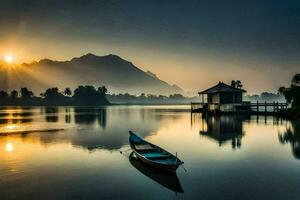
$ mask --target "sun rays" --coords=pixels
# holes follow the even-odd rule
[[[9,64],[12,64],[14,61],[14,56],[10,54],[4,56],[4,61]]]

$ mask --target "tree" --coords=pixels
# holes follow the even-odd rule
[[[286,90],[287,89],[283,86],[279,88],[278,91],[279,93],[283,95]]]
[[[231,87],[237,88],[241,89],[243,86],[241,81],[239,80],[234,81],[236,80],[232,80],[231,83]]]
[[[9,102],[8,97],[8,93],[5,91],[1,90],[0,93],[0,103],[3,104],[7,104]]]
[[[292,105],[292,108],[297,109],[299,109],[300,107],[300,74],[295,74],[291,81],[291,86],[288,88],[284,87],[280,87],[278,90],[279,93],[284,95],[287,102],[288,103]]]
[[[178,100],[183,100],[184,98],[184,96],[180,94],[174,94],[172,95],[173,94],[169,95],[169,99]]]
[[[17,99],[18,97],[18,92],[16,90],[12,90],[14,91],[11,91],[10,96],[12,99]]]
[[[7,98],[8,97],[8,93],[5,91],[1,90],[0,93],[0,98],[3,99]]]
[[[48,88],[43,94],[43,96],[46,98],[44,99],[51,100],[49,99],[53,100],[57,99],[58,100],[57,98],[61,97],[63,95],[58,91],[60,90],[56,87],[52,88]]]
[[[67,96],[71,96],[72,94],[72,92],[70,88],[65,88],[64,92],[63,93]]]
[[[236,83],[236,88],[237,88],[241,89],[243,86],[240,80],[238,80],[234,83]]]
[[[292,79],[291,84],[293,86],[297,86],[295,87],[300,86],[300,72],[299,74],[295,74]]]
[[[23,89],[22,87],[20,91],[21,95],[21,98],[26,99],[34,98],[33,97],[34,95],[32,91],[28,90],[25,86]]]
[[[231,87],[236,88],[236,84],[235,80],[232,80],[231,83]]]
[[[97,91],[94,86],[87,85],[85,86],[80,86],[74,90],[74,96],[73,94],[74,103],[78,105],[99,105],[108,104],[108,102],[106,98],[104,93],[105,91],[104,87],[102,87],[101,92]]]
[[[105,95],[108,91],[106,87],[104,86],[100,86],[102,87],[98,87],[97,91],[102,94]]]

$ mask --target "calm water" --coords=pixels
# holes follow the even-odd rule
[[[105,108],[76,108],[70,107],[48,108],[1,108],[0,113],[0,168],[0,199],[181,199],[300,199],[300,132],[299,122],[279,121],[272,118],[240,117],[202,118],[199,114],[191,115],[188,106],[114,106]],[[167,176],[152,171],[133,160],[128,158],[129,150],[124,156],[118,151],[128,149],[128,130],[133,130],[139,133],[148,140],[159,145],[173,153],[178,152],[179,157],[185,162],[186,173],[181,167],[177,171],[177,176]]]

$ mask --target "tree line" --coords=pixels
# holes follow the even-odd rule
[[[26,87],[22,88],[18,91],[14,90],[9,93],[3,90],[0,91],[0,105],[19,105],[24,106],[28,105],[29,106],[34,105],[38,106],[49,105],[56,105],[54,106],[63,105],[72,105],[76,106],[87,105],[105,105],[110,104],[106,97],[107,89],[105,86],[103,86],[96,88],[93,86],[88,85],[84,86],[80,85],[73,91],[69,88],[64,89],[66,90],[60,91],[58,87],[49,88],[44,92],[39,95],[41,96],[35,96],[33,92]]]
[[[260,102],[286,102],[284,95],[283,95],[280,93],[263,92],[260,94],[245,95],[244,98],[245,101],[255,102],[259,101]]]
[[[181,94],[171,94],[167,96],[165,95],[159,95],[147,94],[143,93],[140,95],[134,95],[127,93],[121,94],[123,93],[118,93],[120,94],[108,94],[107,97],[110,102],[118,104],[168,104],[188,104],[193,101],[199,101],[199,97],[198,96],[192,97],[186,97]]]

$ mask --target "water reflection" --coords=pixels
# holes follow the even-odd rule
[[[290,125],[283,133],[279,133],[279,141],[283,144],[290,143],[292,149],[292,153],[293,155],[296,159],[300,159],[300,122],[298,121],[291,121]]]
[[[53,123],[58,122],[59,118],[58,113],[59,111],[58,107],[46,107],[45,110],[45,119],[48,123],[49,122]]]
[[[137,169],[137,170],[143,174],[156,182],[161,185],[177,193],[184,193],[184,191],[181,185],[177,175],[176,173],[169,173],[163,172],[147,165],[143,163],[135,157],[133,153],[131,153],[129,157],[129,160],[132,166]]]
[[[14,147],[12,143],[9,143],[5,144],[5,151],[10,152],[12,152],[14,149]]]
[[[26,107],[24,108],[9,108],[0,110],[0,125],[3,124],[7,125],[8,124],[14,124],[27,123],[32,121],[32,118],[34,114],[31,107]]]
[[[49,107],[31,108],[33,110],[18,108],[3,110],[4,116],[2,119],[3,124],[0,133],[23,133],[44,132],[39,136],[42,144],[48,145],[52,143],[63,142],[71,143],[73,146],[92,151],[104,149],[111,151],[120,148],[128,143],[128,130],[137,130],[143,136],[148,136],[157,130],[164,123],[166,119],[171,122],[181,117],[176,115],[174,110],[170,109],[165,112],[162,109],[138,107],[130,107],[122,106],[120,107],[112,107],[108,108],[104,107]],[[64,129],[57,134],[53,131],[58,131]],[[44,131],[50,131],[52,132],[48,134]]]
[[[176,199],[174,192],[183,192],[180,182],[184,188],[184,193],[179,196],[185,199],[237,199],[298,199],[300,193],[297,189],[300,183],[299,162],[295,162],[295,158],[299,158],[299,147],[300,139],[298,122],[278,123],[271,118],[260,117],[258,120],[255,116],[250,119],[233,116],[226,116],[211,118],[206,118],[199,115],[193,115],[191,124],[191,115],[189,111],[180,107],[162,106],[111,106],[93,108],[59,107],[55,108],[33,107],[29,109],[15,108],[0,109],[0,118],[8,122],[0,124],[0,134],[10,131],[6,136],[0,136],[0,185],[1,199],[67,199]],[[128,130],[134,130],[149,141],[158,145],[173,153],[178,152],[180,157],[184,160],[188,173],[181,170],[177,170],[178,175],[167,175],[156,172],[136,160],[132,160],[120,155],[119,150],[128,149]],[[56,116],[55,122],[48,122],[46,116]],[[28,134],[9,134],[21,131],[32,131]],[[288,143],[285,147],[278,142],[278,131],[282,131],[279,136],[281,143]],[[242,145],[242,149],[238,151],[232,151],[231,146],[237,148]],[[238,191],[247,191],[242,197]],[[294,158],[288,146],[292,146]],[[282,184],[285,180],[289,180],[289,184]],[[226,142],[230,148],[223,148]],[[64,130],[52,131],[59,128]],[[220,149],[217,144],[223,145]]]
[[[244,136],[243,123],[245,121],[250,119],[249,116],[241,115],[222,115],[220,116],[201,116],[202,126],[200,126],[200,130],[199,132],[201,136],[204,136],[212,139],[218,142],[219,146],[221,146],[231,140],[231,144],[233,149],[240,148],[242,144],[242,137]]]
[[[105,128],[106,124],[106,108],[90,108],[78,107],[74,109],[75,124],[94,124],[97,122],[101,127]]]

